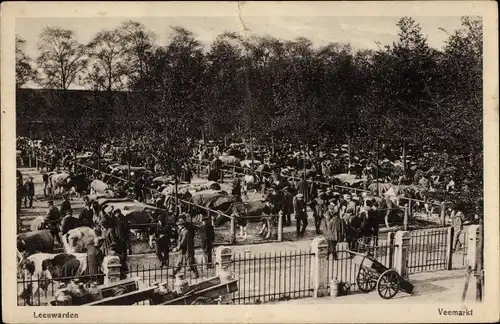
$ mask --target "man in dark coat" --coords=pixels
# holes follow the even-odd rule
[[[323,194],[322,190],[318,190],[318,197],[317,197],[312,200],[310,205],[313,210],[314,221],[315,223],[316,234],[321,234],[320,230],[321,224],[323,218],[323,214],[325,213],[327,205],[327,200],[326,202],[323,198]]]
[[[179,229],[179,233],[178,244],[174,251],[178,251],[179,253],[175,268],[173,272],[172,277],[174,277],[182,268],[186,263],[190,268],[194,275],[193,279],[199,278],[198,270],[196,265],[194,245],[194,240],[192,236],[186,226],[187,222],[183,219],[179,219],[177,223]]]
[[[324,227],[323,233],[328,243],[328,255],[332,254],[335,261],[337,259],[336,250],[337,243],[344,241],[344,226],[342,221],[339,216],[338,212],[339,208],[333,204],[329,204],[327,213],[325,212],[323,221]]]
[[[318,195],[318,188],[312,177],[309,177],[307,181],[308,185],[308,200],[305,201],[308,203],[309,203],[315,199]]]
[[[307,203],[309,202],[309,183],[303,178],[301,178],[297,184],[296,189],[297,187],[297,193],[301,193],[306,204]]]
[[[61,241],[58,230],[58,226],[60,219],[60,213],[58,208],[54,206],[54,202],[52,200],[48,202],[48,206],[49,208],[44,218],[44,225],[49,229],[51,233],[54,237],[55,241],[61,243]]]
[[[307,217],[307,208],[305,200],[304,202],[304,198],[303,194],[299,193],[300,194],[297,194],[294,200],[294,210],[296,221],[296,237],[303,236],[305,232],[305,230],[308,224]]]
[[[91,207],[91,203],[88,201],[86,201],[84,207],[80,212],[78,219],[80,224],[80,226],[87,226],[92,228],[94,225],[93,217],[94,219],[93,211]]]
[[[34,184],[33,181],[33,177],[29,177],[28,181],[24,184],[24,207],[27,208],[28,208],[28,200],[29,202],[29,208],[33,208],[33,200],[35,192]]]
[[[44,186],[43,190],[44,194],[44,196],[45,198],[48,194],[48,190],[47,192],[48,186],[48,181],[49,177],[47,172],[43,172],[42,178]]]
[[[104,276],[98,276],[102,273],[101,266],[102,268],[102,263],[104,259],[104,254],[100,248],[102,244],[103,238],[101,237],[96,237],[94,240],[94,244],[89,247],[87,251],[87,275],[97,276],[93,279],[101,285],[104,281]]]
[[[200,226],[201,245],[204,255],[204,259],[208,269],[213,267],[212,262],[212,255],[213,245],[215,238],[215,232],[213,227],[208,216],[204,216],[201,227]]]
[[[60,206],[60,214],[65,216],[68,211],[72,216],[72,209],[71,204],[69,200],[68,195],[63,195],[63,201]]]
[[[236,176],[234,179],[232,189],[232,195],[240,198],[241,200],[241,180],[239,176]]]
[[[64,217],[61,221],[60,229],[60,233],[61,235],[65,235],[66,233],[72,229],[79,227],[79,222],[77,218],[73,217],[69,211],[67,211]]]
[[[143,175],[135,182],[134,187],[135,195],[137,200],[141,202],[144,200],[144,194],[143,190],[145,186],[145,175]]]
[[[293,200],[293,195],[291,192],[291,188],[286,186],[283,190],[283,203],[282,208],[284,221],[286,226],[290,226],[291,224],[291,215],[294,211]]]
[[[168,266],[169,264],[169,253],[170,235],[170,231],[167,224],[165,222],[164,217],[159,217],[158,222],[153,228],[153,235],[156,241],[155,251],[158,258],[161,263],[161,267]]]
[[[369,246],[371,245],[376,246],[378,239],[378,225],[377,212],[371,200],[367,200],[365,203],[365,210],[361,212],[361,216],[363,219],[363,228],[361,234],[364,238],[364,243]]]

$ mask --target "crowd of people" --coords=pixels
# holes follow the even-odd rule
[[[272,174],[264,198],[271,208],[269,214],[283,214],[283,226],[290,226],[292,214],[296,220],[296,237],[303,237],[308,225],[308,209],[313,212],[315,234],[323,234],[333,250],[338,242],[347,242],[350,248],[376,244],[381,214],[387,228],[391,220],[398,217],[401,211],[393,200],[384,197],[362,196],[347,194],[343,195],[331,188],[322,189],[317,187],[314,177],[302,177],[296,182],[281,178],[280,185],[274,185]],[[109,210],[100,210],[97,204],[86,199],[78,217],[73,217],[70,201],[65,197],[59,209],[50,200],[45,223],[60,243],[60,237],[73,228],[80,226],[88,226],[95,229],[99,236],[99,240],[95,242],[104,255],[118,255],[122,263],[123,271],[126,272],[127,256],[130,251],[130,229],[124,216],[119,209]],[[292,147],[287,147],[272,153],[268,148],[261,148],[260,152],[252,157],[276,168],[294,165],[297,170],[314,168],[318,174],[329,175],[338,172],[352,171],[358,173],[360,177],[369,177],[368,171],[374,166],[366,160],[354,157],[350,166],[345,164],[347,158],[343,147],[333,149],[333,152],[308,152],[297,150]],[[194,238],[196,230],[185,214],[176,216],[176,225],[178,229],[178,241],[174,250],[180,250],[180,255],[176,269],[186,263],[197,276],[194,255]],[[455,181],[452,173],[444,174],[440,171],[429,179],[429,173],[424,171],[424,167],[409,167],[407,173],[399,174],[396,180],[398,184],[408,178],[427,189],[444,183],[447,191],[454,191],[458,185]],[[157,223],[149,229],[156,241],[156,253],[162,266],[169,265],[171,225],[159,218]],[[200,146],[192,153],[196,158],[211,160],[210,170],[217,173],[225,166],[218,157],[223,153],[238,155],[242,151],[244,160],[250,157],[247,147],[223,150],[216,145],[210,149],[206,146]],[[47,170],[52,171],[74,157],[76,149],[61,148],[51,147],[41,147],[42,158],[49,162]],[[207,263],[211,263],[211,252],[215,236],[212,223],[209,219],[204,219],[201,227],[202,245]],[[24,183],[18,183],[18,196],[23,197],[25,209],[33,206],[34,186],[32,178]],[[458,228],[462,227],[466,212],[463,205],[459,204],[452,208],[453,224]],[[242,184],[242,177],[235,176],[231,194],[240,198],[245,194]],[[144,179],[139,177],[134,186],[138,200],[144,200]],[[189,182],[192,177],[192,166],[185,162],[182,167],[183,173],[182,180]],[[157,172],[159,162],[151,155],[143,159],[146,166]],[[276,219],[272,218],[266,225],[276,227]],[[47,179],[44,177],[44,195],[47,195]],[[446,181],[442,182],[441,176],[446,177]],[[356,162],[363,168],[356,168]],[[22,208],[22,204],[18,202],[18,208]]]

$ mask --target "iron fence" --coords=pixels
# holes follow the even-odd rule
[[[435,229],[410,231],[410,246],[408,254],[408,272],[411,273],[440,270],[444,270],[448,268],[449,263],[448,256],[449,243],[448,236],[448,228],[439,228]]]
[[[17,293],[18,306],[47,306],[55,297],[55,293],[58,289],[58,283],[67,283],[73,280],[78,279],[84,283],[84,286],[88,288],[92,282],[103,283],[105,274],[97,274],[95,275],[86,275],[67,277],[61,277],[54,279],[48,279],[40,276],[20,278],[17,282],[17,287],[18,295]]]
[[[345,248],[341,248],[329,256],[327,264],[328,282],[328,286],[330,289],[330,280],[335,279],[350,291],[359,291],[358,282],[358,274],[360,270],[360,265],[354,262]],[[367,255],[385,266],[389,269],[393,267],[393,258],[395,250],[395,246],[393,241],[382,240],[378,240],[378,237],[366,237],[364,240],[365,244],[359,244],[355,248],[349,249],[351,251]]]

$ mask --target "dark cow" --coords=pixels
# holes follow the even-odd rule
[[[18,261],[20,261],[26,257],[35,253],[41,252],[48,253],[52,253],[54,250],[54,238],[50,231],[51,230],[44,229],[25,233],[17,234],[17,243]]]

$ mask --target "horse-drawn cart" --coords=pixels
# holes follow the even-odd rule
[[[359,267],[358,273],[356,279],[356,283],[360,291],[365,292],[370,292],[376,289],[380,297],[384,299],[392,299],[400,290],[412,295],[414,287],[411,283],[404,279],[396,270],[388,268],[370,256],[351,251],[348,251],[353,262],[357,264]]]

